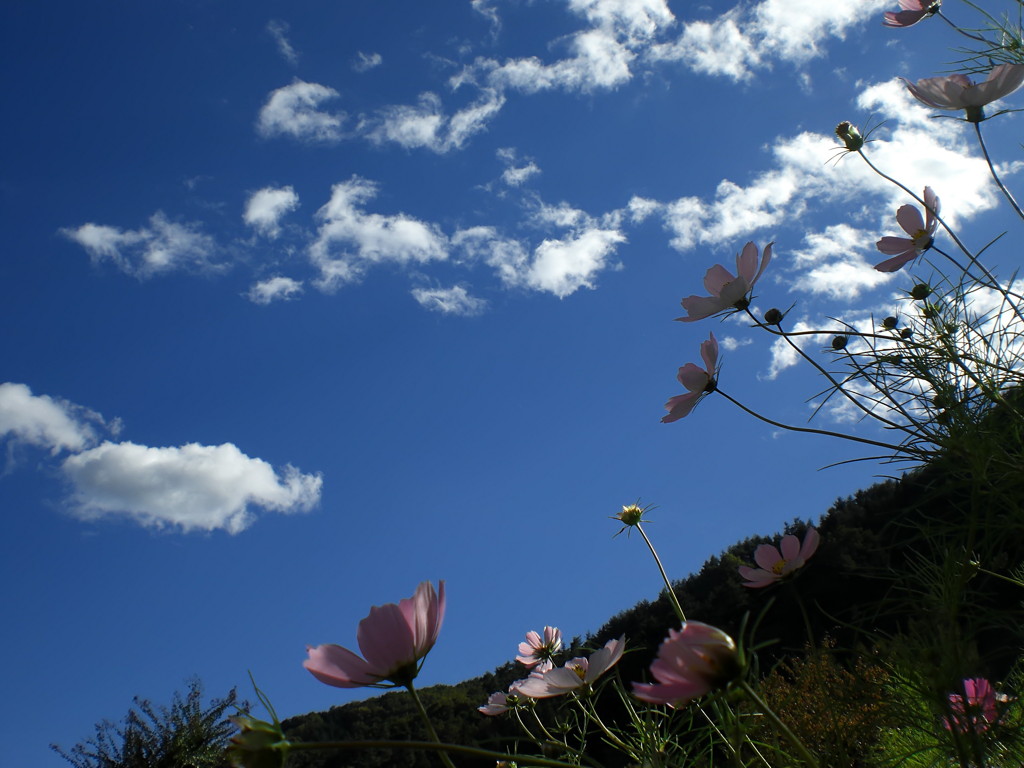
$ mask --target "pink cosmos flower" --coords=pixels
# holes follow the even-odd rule
[[[527,679],[516,684],[516,693],[533,698],[547,698],[565,694],[578,689],[591,686],[597,679],[617,663],[623,654],[625,643],[624,636],[616,640],[611,640],[588,658],[579,657],[571,660],[562,667],[554,668],[544,672],[535,671]]]
[[[949,693],[949,705],[952,715],[944,720],[946,730],[954,729],[963,734],[985,732],[998,718],[996,703],[996,695],[990,682],[984,678],[963,679],[964,695],[959,693]]]
[[[923,79],[914,83],[904,80],[911,93],[921,102],[934,108],[946,110],[966,110],[966,121],[979,122],[984,119],[983,106],[1008,95],[1024,84],[1024,64],[1003,63],[993,68],[984,82],[976,84],[967,76],[960,74]]]
[[[817,549],[820,541],[820,537],[814,526],[809,526],[805,534],[802,546],[795,535],[785,535],[781,541],[781,551],[771,544],[763,544],[757,547],[754,554],[754,560],[761,567],[756,569],[746,566],[740,566],[738,570],[741,576],[748,581],[742,585],[751,588],[761,588],[769,586],[785,578],[804,565]]]
[[[510,708],[514,706],[515,692],[515,688],[518,683],[513,683],[509,690],[509,694],[498,692],[491,694],[488,698],[487,704],[478,708],[478,711],[487,716],[496,716],[505,713]]]
[[[735,643],[729,635],[719,629],[697,621],[686,621],[680,631],[670,630],[669,635],[659,648],[656,660],[652,664],[650,670],[657,683],[633,683],[633,694],[641,700],[655,704],[664,704],[675,707],[683,706],[690,701],[726,684],[735,678],[740,671]]]
[[[543,662],[550,662],[554,654],[562,648],[562,632],[556,627],[545,626],[543,632],[543,640],[537,631],[530,631],[526,633],[526,640],[520,643],[518,649],[520,654],[515,658],[529,669]]]
[[[309,657],[302,665],[322,682],[336,687],[351,688],[367,686],[386,687],[380,681],[388,681],[393,685],[409,685],[418,673],[421,659],[425,657],[437,640],[445,612],[445,583],[442,579],[436,594],[432,582],[421,583],[412,597],[401,600],[397,605],[393,603],[372,607],[368,616],[359,622],[357,639],[363,658],[341,646],[330,644],[307,648]]]
[[[883,24],[890,27],[910,27],[929,15],[933,15],[940,10],[940,0],[899,0],[900,12],[885,12]]]
[[[923,198],[927,207],[926,218],[922,219],[921,212],[913,205],[903,205],[897,210],[896,218],[901,227],[911,237],[905,238],[886,236],[875,243],[879,251],[892,257],[874,266],[880,272],[894,272],[913,260],[932,246],[934,234],[938,224],[937,217],[940,210],[940,200],[930,187],[925,187]]]
[[[689,392],[670,398],[664,408],[670,412],[661,418],[661,423],[669,423],[681,419],[689,414],[704,394],[714,391],[716,387],[715,375],[718,352],[718,343],[712,332],[707,341],[701,343],[700,352],[705,365],[703,370],[693,363],[688,363],[678,369],[677,379]]]
[[[749,293],[769,263],[773,244],[769,243],[764,249],[763,258],[758,266],[758,248],[753,242],[748,242],[736,259],[737,276],[733,276],[726,268],[717,264],[707,271],[704,280],[705,287],[710,295],[705,297],[693,295],[682,300],[681,303],[688,316],[675,319],[684,322],[690,322],[702,319],[730,309],[744,310],[749,304]]]

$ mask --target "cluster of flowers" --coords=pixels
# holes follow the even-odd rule
[[[318,681],[340,688],[405,686],[415,697],[414,681],[440,633],[446,606],[445,582],[441,581],[436,590],[431,582],[422,582],[410,598],[372,608],[358,626],[357,641],[361,655],[334,643],[309,648],[304,666]],[[764,704],[746,684],[744,652],[726,632],[708,624],[687,619],[676,601],[679,629],[670,629],[648,670],[651,682],[632,682],[631,694],[638,701],[677,708],[729,686],[742,687],[760,706]],[[546,625],[542,632],[528,631],[516,657],[529,674],[511,684],[506,692],[494,692],[478,710],[486,716],[498,716],[541,700],[566,695],[580,701],[597,693],[605,675],[619,663],[626,649],[625,636],[613,639],[591,654],[556,664],[564,643],[560,629]],[[760,249],[749,241],[736,256],[735,273],[718,263],[707,270],[703,282],[707,295],[691,295],[681,300],[685,315],[676,319],[686,323],[743,311],[751,316],[752,292],[772,260],[773,242]],[[976,126],[988,118],[983,109],[1024,85],[1024,64],[1002,63],[993,67],[984,81],[976,83],[962,73],[904,83],[916,99],[931,108],[964,112],[961,119]],[[903,269],[934,247],[939,226],[957,240],[941,218],[940,199],[929,185],[915,204],[898,207],[895,220],[906,236],[883,236],[875,245],[886,258],[873,268],[888,273]],[[793,535],[783,536],[778,546],[762,543],[753,553],[754,566],[744,565],[738,569],[744,588],[765,589],[795,577],[818,550],[821,539],[815,527],[808,527],[802,541]],[[946,730],[963,735],[980,735],[1001,722],[1000,704],[1008,701],[983,677],[966,678],[942,702],[946,713],[940,722]],[[686,418],[705,395],[717,392],[731,400],[718,386],[719,344],[713,333],[700,346],[701,365],[690,362],[678,369],[677,378],[685,392],[668,399],[663,423]],[[233,760],[245,766],[282,766],[289,747],[275,715],[273,726],[245,716],[235,719],[242,732],[234,739]],[[909,27],[933,15],[941,15],[940,0],[899,0],[900,11],[885,13],[885,26]],[[843,121],[835,130],[846,151],[860,153],[867,140],[852,124]],[[616,516],[626,530],[636,527],[651,546],[641,526],[644,510],[633,504]],[[771,308],[757,325],[785,338],[782,312]],[[808,766],[817,764],[795,738],[793,745]],[[932,289],[919,285],[908,295],[922,301]],[[845,349],[846,335],[836,335],[832,347],[837,351]],[[883,329],[893,331],[896,318],[885,318]],[[441,760],[453,768],[445,750],[452,745],[442,745]],[[662,570],[670,598],[675,599],[670,582]]]

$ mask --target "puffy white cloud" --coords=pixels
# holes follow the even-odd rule
[[[382,55],[376,52],[368,54],[361,51],[357,54],[351,66],[354,71],[362,73],[381,65],[383,61]]]
[[[103,444],[69,457],[63,462],[63,471],[73,486],[73,501],[76,513],[87,520],[113,515],[126,516],[145,526],[177,528],[184,532],[222,530],[237,534],[254,521],[253,508],[285,513],[310,510],[319,502],[322,483],[321,475],[303,474],[289,465],[279,475],[267,461],[245,455],[231,443],[209,446],[192,443],[177,447],[154,448],[128,442]]]
[[[62,229],[60,233],[84,247],[95,262],[109,260],[126,273],[142,279],[181,268],[207,271],[219,268],[211,261],[216,249],[214,240],[200,231],[198,224],[180,224],[169,220],[162,211],[158,211],[150,218],[149,226],[136,230],[122,230],[116,227],[88,223],[73,229]]]
[[[96,414],[66,401],[52,398],[46,395],[33,395],[29,386],[18,383],[7,382],[0,384],[0,439],[9,438],[47,449],[54,455],[63,450],[79,451],[96,441],[96,433],[91,423],[103,424],[102,418]]]
[[[294,66],[298,63],[298,54],[289,41],[287,37],[289,26],[286,22],[279,20],[272,20],[267,23],[266,29],[273,38],[282,57],[290,64]]]
[[[630,37],[650,37],[660,30],[669,26],[674,22],[674,17],[664,0],[569,0],[569,9],[584,15],[592,25],[614,30]]]
[[[863,291],[876,288],[891,280],[892,275],[876,271],[866,259],[870,256],[877,261],[882,258],[873,247],[873,233],[858,229],[846,224],[839,224],[828,227],[824,232],[806,234],[803,248],[788,253],[789,262],[799,275],[790,283],[794,289],[835,299],[850,300],[856,299]]]
[[[316,83],[311,83],[296,79],[292,84],[274,90],[260,111],[257,123],[257,131],[264,137],[286,136],[315,141],[333,142],[342,138],[341,128],[346,116],[342,113],[329,113],[319,109],[323,103],[338,98],[338,92],[332,88]]]
[[[514,187],[520,186],[535,175],[539,174],[541,170],[533,160],[528,160],[525,165],[517,166],[517,154],[514,148],[499,148],[496,153],[498,157],[506,166],[501,178],[506,185]]]
[[[310,258],[321,271],[319,287],[330,290],[341,284],[359,279],[364,270],[375,263],[390,262],[402,265],[413,263],[419,264],[448,259],[448,241],[437,227],[403,214],[387,215],[365,212],[361,207],[377,195],[377,184],[354,175],[350,180],[334,185],[330,199],[317,213],[320,224],[316,241],[310,247]]]
[[[594,228],[556,240],[545,239],[535,250],[532,258],[516,275],[516,280],[533,289],[552,293],[560,298],[564,298],[582,287],[593,288],[596,275],[606,267],[608,258],[613,254],[617,245],[626,241],[625,236],[619,231]]]
[[[280,233],[279,221],[286,214],[298,207],[300,199],[291,185],[279,188],[266,187],[254,192],[247,201],[243,217],[246,224],[254,228],[259,234],[272,239],[277,237]]]
[[[850,28],[877,18],[883,8],[892,4],[886,0],[865,0],[853,3],[830,3],[817,0],[763,0],[754,6],[737,6],[710,20],[694,20],[683,24],[681,34],[673,41],[652,45],[646,55],[652,60],[679,61],[698,72],[729,77],[735,80],[746,80],[756,69],[769,67],[778,60],[799,64],[822,54],[823,43],[829,38],[843,39]]]
[[[626,210],[633,222],[658,213],[671,234],[671,246],[683,252],[703,244],[736,249],[745,238],[794,224],[810,209],[827,212],[833,206],[839,217],[867,219],[870,227],[838,226],[808,237],[802,249],[796,252],[798,266],[813,270],[794,282],[797,289],[853,298],[861,290],[878,286],[887,279],[871,270],[875,241],[883,234],[900,232],[894,221],[897,207],[910,202],[905,192],[877,174],[857,156],[825,164],[839,150],[835,137],[803,131],[796,136],[777,138],[771,148],[772,166],[743,184],[727,179],[720,182],[712,198],[685,197],[663,203],[632,200]],[[857,103],[863,108],[872,109],[888,120],[887,128],[876,132],[867,152],[873,163],[921,194],[925,185],[931,185],[942,200],[942,216],[951,224],[994,207],[998,202],[984,159],[971,154],[959,122],[927,120],[927,111],[914,103],[898,80],[866,86]],[[866,266],[869,274],[854,274]]]
[[[697,72],[715,75],[723,75],[738,81],[748,79],[754,70],[761,62],[761,51],[756,42],[741,30],[737,11],[731,11],[711,21],[694,21],[686,24],[680,36],[673,42],[653,45],[648,53],[650,60],[679,61]]]
[[[447,314],[463,316],[471,316],[480,314],[486,306],[485,300],[471,296],[463,286],[454,286],[446,289],[413,289],[412,294],[418,303],[426,309]]]
[[[287,300],[295,297],[303,291],[302,282],[285,276],[275,276],[255,283],[245,295],[256,304],[266,305],[279,300]]]

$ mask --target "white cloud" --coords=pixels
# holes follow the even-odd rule
[[[534,176],[540,173],[540,169],[533,160],[527,160],[525,165],[517,166],[517,154],[514,148],[499,148],[496,153],[498,157],[506,166],[501,177],[503,182],[509,186],[518,187]]]
[[[0,439],[9,437],[48,450],[55,455],[63,450],[76,451],[82,450],[95,441],[96,434],[90,422],[103,424],[102,418],[96,414],[66,401],[54,399],[46,395],[33,395],[30,388],[23,384],[8,382],[0,384]]]
[[[382,55],[376,52],[368,54],[361,51],[357,54],[351,66],[354,71],[362,73],[381,65],[383,61]]]
[[[723,336],[719,341],[720,346],[727,351],[734,351],[738,348],[751,345],[754,341],[749,338],[743,339],[741,340],[731,336]]]
[[[238,534],[254,521],[253,507],[284,513],[309,510],[319,502],[322,483],[321,475],[303,474],[290,465],[279,475],[267,461],[247,456],[231,443],[211,447],[192,443],[177,447],[154,448],[127,442],[118,443],[104,442],[98,446],[67,458],[62,469],[73,485],[73,501],[76,513],[87,520],[122,514],[145,526],[160,528],[173,527],[184,532],[222,530]]]
[[[855,3],[824,3],[817,0],[764,0],[753,9],[754,26],[753,35],[759,40],[759,47],[769,50],[783,60],[798,62],[804,61],[821,54],[820,44],[828,37],[843,39],[850,28],[871,19],[878,21],[879,14],[891,3],[887,0],[861,0]]]
[[[279,52],[284,59],[290,64],[294,66],[298,63],[298,54],[292,46],[287,38],[287,33],[289,30],[289,26],[286,22],[279,20],[270,20],[267,25],[266,28],[275,41]]]
[[[799,275],[791,284],[794,289],[842,300],[854,300],[865,290],[873,289],[889,281],[892,275],[875,271],[867,260],[867,256],[872,256],[876,261],[882,258],[874,248],[873,233],[855,228],[846,224],[830,225],[824,232],[806,234],[803,247],[787,254],[793,268]]]
[[[302,292],[302,282],[283,276],[276,276],[253,284],[246,296],[256,304],[266,305],[279,300],[287,300],[293,298]]]
[[[271,239],[276,238],[280,233],[279,221],[286,214],[298,207],[299,201],[298,196],[291,185],[279,188],[265,187],[252,194],[247,201],[243,217],[246,224],[252,227],[260,234]]]
[[[761,64],[761,48],[741,30],[737,12],[731,11],[712,21],[695,21],[686,24],[679,38],[670,43],[653,45],[649,53],[651,60],[680,61],[698,73],[723,75],[738,81],[748,79],[752,74],[753,69]]]
[[[729,77],[737,81],[748,79],[755,69],[769,67],[777,60],[800,64],[822,54],[822,44],[829,38],[843,39],[850,28],[873,19],[890,3],[886,0],[864,0],[852,3],[830,3],[817,0],[764,0],[752,7],[738,6],[710,20],[696,20],[683,24],[681,33],[674,41],[652,45],[648,53],[650,60],[679,61],[698,72]]]
[[[647,200],[631,202],[627,210],[634,222],[658,212],[671,235],[671,246],[682,252],[703,244],[733,249],[756,233],[791,226],[810,210],[827,213],[834,207],[837,216],[868,219],[870,227],[836,227],[808,238],[800,255],[806,256],[804,266],[814,266],[815,274],[803,276],[794,287],[839,296],[844,282],[852,287],[850,298],[858,291],[879,285],[883,279],[878,274],[854,275],[854,271],[873,261],[874,242],[883,234],[894,233],[896,208],[911,201],[903,190],[877,174],[858,157],[842,157],[839,162],[829,163],[839,147],[834,137],[804,131],[796,136],[777,138],[771,146],[772,166],[744,184],[724,179],[711,198],[685,197],[664,203]],[[865,150],[872,162],[919,194],[927,184],[942,198],[942,213],[950,225],[994,207],[998,202],[983,158],[971,155],[960,122],[927,120],[927,111],[914,103],[898,80],[866,86],[857,104],[890,119],[885,129],[877,131]]]
[[[213,239],[199,231],[199,224],[181,224],[169,221],[163,212],[157,211],[150,219],[148,227],[127,231],[114,227],[89,223],[74,229],[63,229],[60,233],[85,248],[95,262],[109,260],[126,273],[141,279],[183,268],[210,270],[219,268],[211,260],[216,249]]]
[[[333,142],[342,138],[341,127],[345,117],[344,113],[333,114],[319,110],[322,103],[338,98],[338,92],[329,87],[296,79],[292,84],[274,90],[260,111],[257,123],[257,131],[264,137],[286,136],[315,141]]]
[[[362,211],[362,205],[376,197],[378,190],[376,183],[354,176],[350,180],[334,185],[330,199],[316,214],[321,223],[316,241],[310,246],[310,257],[321,272],[320,287],[329,290],[341,284],[357,280],[365,269],[374,264],[390,262],[402,265],[413,263],[419,264],[448,259],[447,240],[437,227],[402,214],[388,216]]]
[[[418,303],[425,308],[433,311],[462,316],[471,316],[480,314],[486,306],[487,301],[471,296],[463,286],[454,286],[447,289],[413,289],[412,294]]]
[[[607,260],[617,246],[626,240],[625,236],[617,230],[589,229],[577,234],[573,234],[558,240],[545,239],[535,250],[532,259],[516,273],[516,280],[533,289],[552,293],[560,298],[564,298],[582,287],[593,288],[595,276],[607,266]]]
[[[406,148],[426,148],[441,154],[461,148],[470,137],[486,129],[488,123],[501,109],[505,101],[504,96],[494,89],[484,89],[479,98],[450,117],[445,114],[439,96],[429,92],[420,95],[417,105],[396,105],[385,108],[362,126],[368,139],[376,143],[394,142]]]
[[[615,31],[632,38],[645,38],[653,36],[658,31],[671,25],[674,21],[674,17],[664,0],[569,0],[569,9],[584,15],[592,25]]]

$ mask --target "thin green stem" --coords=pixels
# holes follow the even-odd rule
[[[635,526],[647,544],[663,578],[670,601],[681,623],[685,623],[687,619],[675,592],[659,557],[652,543],[643,529],[639,521]]]
[[[1002,182],[997,172],[991,159],[982,135],[980,127],[980,122],[975,122],[974,125],[977,138],[993,179],[1011,206],[1020,217],[1024,220],[1024,213],[1019,206],[1009,191]]]
[[[718,387],[716,392],[747,413],[764,422],[776,427],[790,431],[823,435],[883,448],[894,452],[908,454],[924,460],[930,452],[916,450],[909,447],[896,445],[831,431],[788,425],[770,419],[752,410],[730,396]]]
[[[442,743],[411,680],[406,685],[415,702],[418,710],[428,730],[430,736],[438,745]],[[446,751],[440,751],[439,756],[447,768],[455,768],[455,767]]]
[[[774,726],[790,743],[804,762],[811,768],[818,768],[817,760],[797,736],[785,723],[781,721],[775,713],[745,680],[740,682],[740,686],[768,718]]]

